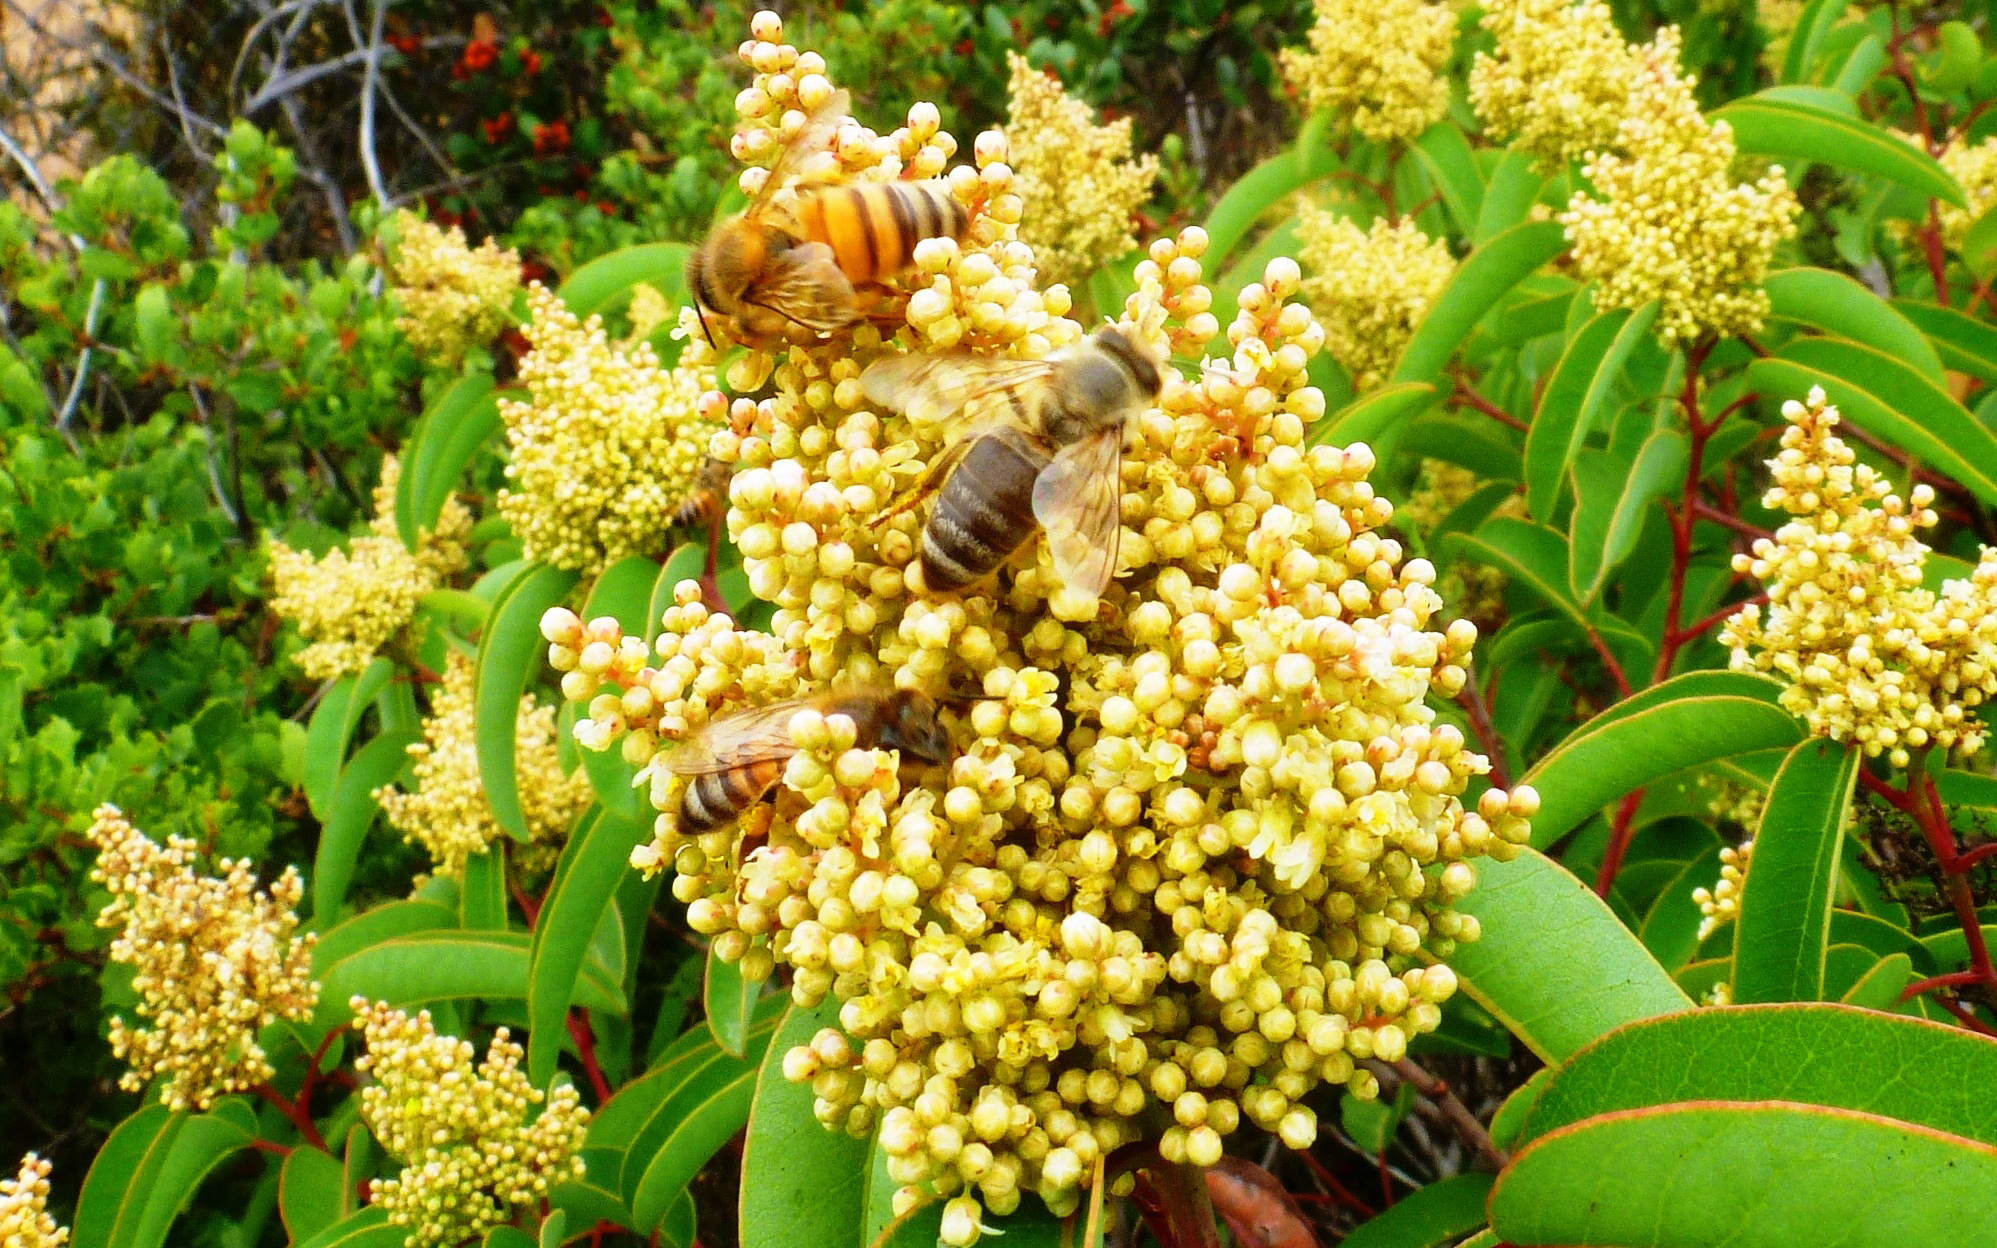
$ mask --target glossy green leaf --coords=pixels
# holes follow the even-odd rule
[[[1899,1005],[1901,993],[1914,978],[1912,959],[1905,953],[1895,953],[1882,958],[1840,997],[1840,1003],[1880,1011],[1892,1011]]]
[[[1867,34],[1854,45],[1835,76],[1831,86],[1842,94],[1853,97],[1863,92],[1889,60],[1884,39],[1876,32]],[[1899,194],[1907,193],[1897,188],[1893,188]]]
[[[1487,180],[1473,242],[1479,246],[1525,221],[1546,180],[1537,172],[1530,154],[1516,148],[1508,148],[1503,153]]]
[[[1530,590],[1584,636],[1599,636],[1626,670],[1647,670],[1651,653],[1648,641],[1613,616],[1591,612],[1573,596],[1567,584],[1570,559],[1567,539],[1556,531],[1515,517],[1494,517],[1470,534],[1450,534],[1443,549],[1505,572],[1514,583]]]
[[[1496,1179],[1492,1174],[1464,1173],[1424,1185],[1357,1227],[1340,1241],[1341,1248],[1433,1248],[1449,1243],[1485,1225],[1485,1201]]]
[[[1685,864],[1674,879],[1662,889],[1649,907],[1639,932],[1640,939],[1663,966],[1675,970],[1693,958],[1698,948],[1698,930],[1702,915],[1691,895],[1696,888],[1710,888],[1719,877],[1721,846],[1715,844],[1698,857]]]
[[[402,471],[398,481],[394,509],[398,533],[408,550],[416,551],[421,531],[434,529],[446,501],[454,490],[476,449],[502,428],[494,382],[489,373],[461,377],[443,392],[418,421],[403,448]]]
[[[311,951],[314,975],[323,979],[326,970],[336,963],[373,944],[409,933],[455,927],[458,917],[456,909],[433,901],[405,899],[384,903],[347,919],[322,933]]]
[[[1779,102],[1792,102],[1850,117],[1859,116],[1856,99],[1842,89],[1802,84],[1781,84],[1763,90],[1756,98]]]
[[[1898,359],[1857,343],[1821,338],[1802,338],[1788,344],[1775,357],[1755,361],[1748,370],[1749,385],[1771,396],[1803,399],[1812,385],[1821,386],[1847,422],[1910,453],[1965,486],[1985,502],[1997,502],[1997,437],[1947,392]]]
[[[1677,771],[1742,752],[1794,745],[1802,736],[1801,724],[1774,702],[1780,687],[1766,678],[1731,672],[1694,672],[1678,676],[1647,689],[1583,725],[1539,760],[1524,778],[1541,794],[1541,809],[1533,819],[1533,845],[1551,845],[1612,801]]]
[[[669,305],[685,302],[685,273],[690,247],[681,242],[653,242],[624,247],[602,256],[576,269],[557,292],[573,314],[584,319],[602,310],[643,282],[653,285],[665,296]]]
[[[1967,203],[1960,185],[1933,157],[1871,123],[1793,101],[1748,97],[1724,106],[1709,116],[1714,121],[1725,121],[1732,127],[1737,148],[1742,152],[1827,164],[1837,168],[1872,174],[1916,192],[1961,207]]]
[[[505,852],[503,843],[495,843],[483,851],[467,858],[461,883],[460,908],[460,928],[471,931],[504,931],[508,926]]]
[[[1463,261],[1410,339],[1390,380],[1439,383],[1445,366],[1484,315],[1523,278],[1557,256],[1567,246],[1562,226],[1553,220],[1520,224],[1504,231],[1477,248]]]
[[[1651,433],[1629,461],[1611,451],[1581,450],[1573,465],[1577,497],[1569,546],[1568,581],[1576,599],[1585,607],[1594,605],[1612,576],[1634,550],[1647,512],[1654,502],[1683,482],[1689,450],[1685,436],[1674,429],[1659,429]]]
[[[169,1154],[174,1141],[188,1117],[153,1102],[120,1123],[101,1146],[86,1175],[72,1228],[73,1243],[102,1245],[106,1248],[125,1248],[134,1243],[145,1212],[147,1194]]]
[[[282,1223],[292,1243],[302,1243],[337,1223],[343,1215],[343,1169],[340,1162],[324,1151],[307,1146],[294,1147],[283,1161],[278,1200]]]
[[[1267,158],[1234,182],[1216,203],[1204,226],[1210,240],[1203,260],[1208,272],[1217,272],[1264,214],[1291,194],[1338,169],[1341,161],[1325,135],[1329,113],[1310,118],[1292,149]]]
[[[1851,0],[1811,0],[1802,13],[1792,34],[1781,77],[1783,83],[1802,83],[1810,78],[1812,69],[1822,48],[1824,38],[1842,17]]]
[[[327,1228],[309,1242],[302,1244],[298,1248],[404,1248],[409,1234],[407,1228],[388,1223],[386,1211],[377,1206],[369,1206],[359,1210],[333,1226]]]
[[[256,1117],[239,1098],[218,1102],[211,1111],[184,1118],[157,1166],[136,1175],[127,1199],[144,1204],[136,1225],[121,1217],[121,1228],[131,1226],[130,1236],[116,1241],[120,1248],[159,1248],[167,1242],[175,1220],[188,1207],[201,1183],[221,1164],[256,1138]]]
[[[1890,305],[1927,337],[1946,367],[1978,378],[1986,383],[1997,382],[1997,327],[1955,309],[1942,307],[1931,302],[1901,298],[1892,301]]]
[[[494,600],[488,627],[479,649],[475,680],[475,727],[479,772],[495,820],[513,839],[525,842],[529,834],[519,800],[515,736],[520,699],[545,656],[545,645],[538,626],[543,612],[560,602],[579,579],[576,572],[541,564],[528,568],[507,585]]]
[[[738,1057],[745,1056],[750,1026],[765,980],[745,980],[738,965],[722,961],[710,947],[706,962],[703,991],[704,1011],[714,1030],[716,1041],[723,1051]]]
[[[1632,352],[1655,321],[1658,307],[1652,302],[1634,313],[1622,308],[1596,315],[1573,336],[1543,391],[1526,438],[1524,460],[1528,507],[1531,516],[1544,522],[1552,517],[1567,470],[1603,415],[1613,388]]]
[[[1421,163],[1460,230],[1466,234],[1474,230],[1481,215],[1484,186],[1473,151],[1462,130],[1452,121],[1446,119],[1432,126],[1415,141],[1409,150]]]
[[[530,1023],[528,1075],[535,1086],[545,1086],[558,1064],[571,985],[581,971],[593,936],[629,866],[630,850],[644,838],[646,828],[598,811],[583,816],[564,848],[532,933],[527,998]]]
[[[330,683],[314,711],[307,729],[306,754],[303,783],[311,811],[323,823],[328,816],[333,793],[346,760],[347,748],[367,709],[395,673],[393,664],[386,658],[376,658],[358,677],[344,677]]]
[[[1337,412],[1331,414],[1311,430],[1308,439],[1310,445],[1327,444],[1344,448],[1362,442],[1376,445],[1433,401],[1436,387],[1419,381],[1386,385],[1355,399]]]
[[[1797,745],[1776,775],[1756,834],[1752,869],[1747,874],[1735,927],[1734,1000],[1742,1004],[1821,999],[1824,994],[1825,959],[1846,815],[1862,757],[1859,749],[1813,738]]]
[[[827,1130],[813,1114],[814,1097],[809,1083],[793,1084],[783,1077],[784,1055],[793,1047],[808,1044],[821,1028],[838,1028],[839,1004],[830,994],[820,1006],[808,1010],[792,1005],[777,1029],[759,1070],[743,1156],[740,1209],[743,1248],[844,1248],[861,1242],[867,1202],[869,1146],[867,1141]]]
[[[1939,385],[1943,380],[1942,360],[1921,329],[1898,309],[1849,276],[1818,268],[1802,267],[1779,271],[1769,276],[1763,285],[1770,297],[1772,314],[1868,345],[1906,363]]]
[[[645,1233],[659,1225],[690,1180],[747,1121],[756,1083],[754,1069],[741,1070],[715,1065],[674,1094],[660,1112],[677,1111],[665,1120],[670,1125],[655,1149],[645,1150],[635,1143],[626,1167],[628,1202],[636,1228]],[[635,1168],[636,1182],[628,1182]]]
[[[1980,280],[1988,280],[1997,270],[1997,212],[1986,210],[1972,222],[1958,248],[1966,267]]]
[[[408,763],[407,747],[421,739],[418,732],[388,730],[358,750],[340,774],[328,806],[327,819],[321,833],[313,867],[313,915],[321,923],[331,920],[342,906],[364,839],[378,812],[374,791],[388,784]]]
[[[525,932],[475,931],[418,932],[375,944],[329,967],[324,979],[323,996],[342,1003],[355,993],[399,1006],[437,1000],[475,998],[524,1000],[529,990],[530,936]],[[586,961],[571,987],[571,1003],[621,1016],[626,1011],[620,984],[612,983],[602,971]]]
[[[1617,1026],[1692,1006],[1671,977],[1593,891],[1557,863],[1528,848],[1511,862],[1479,861],[1479,884],[1457,907],[1477,918],[1484,932],[1559,932],[1560,940],[1487,939],[1460,945],[1448,960],[1468,993],[1544,1061],[1556,1063]]]
[[[481,1248],[538,1248],[538,1240],[522,1229],[511,1226],[501,1226],[490,1229],[481,1241]]]
[[[585,1179],[563,1182],[552,1187],[549,1193],[550,1204],[565,1213],[568,1223],[581,1227],[593,1227],[599,1222],[626,1223],[630,1214],[616,1194],[586,1174]],[[675,1248],[690,1248],[691,1236],[686,1240],[674,1240]],[[668,1225],[672,1225],[674,1219],[669,1214]]]
[[[1727,1244],[1735,1248],[1785,1248],[1825,1242],[1830,1227],[1840,1248],[1902,1248],[1906,1245],[1997,1243],[1997,1205],[1987,1199],[1997,1180],[1997,1148],[1868,1114],[1809,1105],[1693,1102],[1601,1115],[1541,1138],[1517,1155],[1493,1191],[1489,1207],[1492,1229],[1517,1248],[1551,1245]]]

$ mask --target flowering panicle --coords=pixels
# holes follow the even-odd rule
[[[295,623],[309,644],[294,656],[300,668],[313,680],[327,680],[360,673],[383,647],[410,621],[419,599],[468,563],[466,545],[472,523],[469,511],[453,498],[446,502],[434,530],[420,532],[417,550],[412,554],[399,538],[394,512],[400,465],[394,456],[384,459],[380,482],[374,492],[376,511],[368,535],[351,539],[346,550],[335,549],[321,558],[272,540],[270,548],[274,592],[270,607],[276,614]]]
[[[1510,138],[1516,147],[1533,155],[1544,172],[1612,148],[1627,110],[1639,59],[1616,29],[1610,7],[1599,0],[1494,0],[1486,5],[1481,25],[1495,36],[1495,52],[1477,54],[1468,80],[1471,104],[1496,138]]]
[[[1600,198],[1579,191],[1562,217],[1578,272],[1597,283],[1593,299],[1598,309],[1637,308],[1655,299],[1661,305],[1654,331],[1667,346],[1705,336],[1755,333],[1769,311],[1769,298],[1761,286],[1776,246],[1794,233],[1798,202],[1776,167],[1754,184],[1735,184],[1730,171],[1736,152],[1729,126],[1703,118],[1692,93],[1695,83],[1678,69],[1678,32],[1668,27],[1639,52],[1627,114],[1618,128],[1615,151],[1595,154],[1583,170]]]
[[[1285,49],[1279,55],[1284,76],[1311,111],[1328,110],[1367,138],[1379,142],[1411,140],[1446,115],[1449,87],[1441,74],[1455,43],[1456,17],[1453,6],[1421,0],[1314,0],[1316,19],[1308,36],[1309,50]]]
[[[1750,863],[1754,839],[1751,835],[1737,847],[1725,847],[1720,852],[1721,867],[1720,876],[1712,889],[1701,887],[1694,889],[1691,896],[1702,915],[1696,937],[1702,942],[1721,926],[1737,918],[1744,878]]]
[[[694,328],[674,369],[664,371],[650,345],[620,346],[610,341],[598,316],[581,323],[556,295],[536,282],[528,290],[531,320],[525,331],[534,348],[521,361],[519,379],[530,398],[499,401],[511,457],[497,505],[523,544],[526,557],[590,574],[626,556],[659,554],[670,545],[670,529],[662,523],[690,491],[705,460],[705,441],[715,426],[698,410],[698,398],[714,384],[713,353]]]
[[[461,877],[467,858],[483,851],[502,836],[480,778],[474,720],[475,666],[470,658],[453,651],[423,727],[424,740],[407,747],[415,762],[415,790],[407,793],[389,785],[373,793],[389,823],[409,841],[423,845],[440,876]],[[588,779],[579,769],[571,774],[562,768],[557,747],[554,708],[540,705],[531,693],[521,697],[515,733],[519,798],[530,841],[516,850],[516,864],[527,875],[541,874],[551,866],[562,838],[593,797]]]
[[[91,877],[108,887],[114,898],[97,917],[99,927],[122,929],[109,948],[112,960],[134,966],[139,1015],[153,1026],[136,1030],[114,1016],[109,1035],[114,1055],[129,1064],[120,1086],[135,1092],[162,1074],[161,1102],[173,1109],[206,1108],[219,1096],[253,1087],[274,1073],[257,1039],[257,1031],[281,1018],[300,1021],[310,1017],[320,992],[310,973],[310,952],[317,937],[298,934],[295,908],[303,892],[297,869],[289,868],[261,895],[248,860],[220,860],[221,878],[200,876],[194,869],[195,842],[175,836],[163,848],[136,830],[117,808],[106,804],[96,810],[88,835],[101,851]]]
[[[0,1248],[58,1248],[70,1242],[68,1230],[59,1227],[52,1216],[46,1212],[51,1164],[31,1151],[23,1157],[17,1176],[11,1179],[0,1179]]]
[[[1379,218],[1367,230],[1332,212],[1306,204],[1299,214],[1300,255],[1311,276],[1304,280],[1303,291],[1326,334],[1325,350],[1352,376],[1355,389],[1363,391],[1379,383],[1390,373],[1407,343],[1456,267],[1446,240],[1427,238],[1409,218],[1393,224]]]
[[[1769,671],[1786,682],[1781,705],[1804,717],[1815,734],[1860,744],[1868,755],[1885,754],[1894,767],[1908,767],[1914,751],[1931,747],[1973,753],[1984,745],[1985,727],[1969,712],[1997,693],[1997,548],[1986,547],[1971,579],[1945,581],[1939,594],[1922,588],[1928,549],[1914,534],[1936,523],[1931,486],[1917,484],[1904,502],[1833,433],[1840,417],[1820,389],[1812,389],[1808,403],[1784,403],[1785,430],[1764,504],[1792,517],[1769,539],[1756,540],[1752,555],[1735,555],[1735,572],[1752,574],[1768,588],[1768,608],[1750,604],[1728,620],[1721,634],[1735,669]]]
[[[1033,248],[1042,284],[1077,282],[1104,263],[1128,254],[1137,246],[1130,229],[1135,213],[1147,202],[1158,171],[1158,158],[1150,153],[1132,160],[1133,119],[1126,117],[1098,126],[1090,105],[1067,94],[1056,77],[1032,67],[1025,57],[1009,52],[1009,108],[1005,131],[1018,190],[1024,204],[1019,236]]]
[[[573,1085],[558,1084],[545,1093],[533,1087],[519,1067],[525,1050],[499,1027],[482,1063],[476,1064],[472,1043],[436,1033],[428,1010],[414,1017],[358,995],[349,1002],[368,1049],[355,1066],[373,1079],[361,1092],[361,1114],[385,1152],[404,1167],[397,1176],[375,1181],[370,1198],[395,1225],[409,1228],[408,1248],[436,1248],[463,1243],[539,1204],[554,1185],[584,1176],[585,1168],[580,1152],[589,1118]]]
[[[398,241],[388,262],[393,292],[404,313],[396,322],[420,356],[445,367],[455,367],[469,350],[490,344],[511,320],[513,303],[521,287],[521,259],[514,249],[503,249],[490,237],[476,250],[470,248],[460,226],[441,229],[411,211],[401,210],[391,219]]]
[[[1461,800],[1489,764],[1427,705],[1460,689],[1476,628],[1442,620],[1431,567],[1382,532],[1393,510],[1368,484],[1369,451],[1306,445],[1326,403],[1305,372],[1327,333],[1300,302],[1299,266],[1279,259],[1240,293],[1229,357],[1188,381],[1169,369],[1158,404],[1136,417],[1123,463],[1118,578],[1101,598],[1061,585],[1037,536],[987,583],[952,597],[923,593],[917,553],[925,512],[893,505],[945,449],[946,431],[870,404],[858,377],[876,359],[947,345],[998,358],[1039,359],[1080,339],[1063,288],[1034,289],[1034,251],[1015,237],[1018,197],[1002,135],[988,133],[948,179],[973,220],[966,243],[924,242],[901,295],[846,339],[769,356],[770,397],[736,400],[712,452],[735,467],[727,522],[756,595],[776,606],[768,633],[736,627],[681,584],[655,645],[557,608],[542,623],[566,697],[588,704],[577,739],[641,765],[660,818],[635,865],[674,871],[673,892],[722,958],[791,966],[797,1002],[839,1001],[839,1024],[784,1055],[785,1075],[811,1085],[820,1122],[858,1135],[878,1131],[904,1207],[924,1188],[945,1198],[944,1240],[967,1245],[981,1234],[980,1211],[1009,1212],[1031,1191],[1058,1213],[1074,1208],[1098,1157],[1153,1134],[1167,1159],[1210,1165],[1245,1119],[1303,1148],[1317,1133],[1308,1094],[1327,1080],[1365,1097],[1378,1091],[1364,1058],[1395,1059],[1435,1025],[1456,981],[1441,959],[1479,929],[1453,906],[1476,882],[1466,857],[1515,854],[1538,800],[1528,787]],[[795,748],[770,801],[707,833],[682,829],[669,749],[719,716],[842,684],[920,691],[940,701],[953,758],[928,768],[861,741],[850,718],[806,708],[787,724]],[[1200,262],[1207,237],[1195,229],[1151,244],[1118,325],[1148,352],[1195,356],[1218,332]],[[759,70],[750,103],[783,98],[781,22],[761,13],[743,57]]]

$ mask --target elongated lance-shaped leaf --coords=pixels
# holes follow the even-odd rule
[[[111,1248],[126,1248],[134,1242],[145,1214],[146,1197],[166,1161],[174,1141],[190,1115],[174,1112],[158,1104],[149,1104],[119,1124],[100,1148],[85,1178],[72,1229],[72,1240],[77,1244],[96,1244]]]
[[[703,1004],[718,1043],[724,1051],[739,1057],[746,1053],[749,1030],[765,980],[747,980],[737,964],[724,961],[710,948],[707,956],[703,987]]]
[[[408,1232],[406,1228],[388,1222],[386,1212],[378,1206],[370,1205],[355,1212],[308,1241],[300,1244],[298,1248],[405,1248]]]
[[[1485,1201],[1496,1179],[1492,1174],[1463,1173],[1422,1186],[1356,1228],[1340,1241],[1340,1248],[1430,1248],[1457,1243],[1460,1238],[1485,1226]]]
[[[561,854],[552,883],[538,915],[532,937],[527,997],[530,1022],[528,1053],[529,1077],[536,1086],[545,1086],[556,1070],[571,994],[570,987],[583,967],[590,940],[628,868],[630,851],[643,837],[645,828],[593,809],[579,820]]]
[[[241,1099],[233,1098],[218,1102],[210,1111],[188,1118],[174,1138],[163,1163],[135,1193],[143,1197],[146,1206],[135,1233],[126,1243],[131,1248],[159,1248],[166,1244],[176,1219],[188,1208],[202,1182],[229,1157],[248,1147],[257,1136],[256,1116]]]
[[[1527,437],[1524,453],[1528,509],[1535,519],[1545,524],[1552,517],[1567,470],[1604,413],[1616,383],[1632,352],[1657,318],[1657,305],[1651,302],[1635,312],[1618,309],[1596,315],[1575,334],[1543,391]]]
[[[1478,323],[1519,281],[1559,254],[1566,246],[1563,230],[1557,221],[1521,223],[1488,240],[1464,260],[1409,341],[1389,381],[1422,381],[1439,384],[1444,368]]]
[[[1583,607],[1594,605],[1616,571],[1634,550],[1648,508],[1683,479],[1689,447],[1683,434],[1672,428],[1653,431],[1630,459],[1609,451],[1581,451],[1574,464],[1577,499],[1571,526],[1568,575],[1570,588]]]
[[[1340,168],[1341,161],[1327,134],[1332,115],[1324,111],[1308,119],[1292,149],[1269,157],[1233,183],[1215,205],[1204,225],[1210,243],[1202,260],[1209,273],[1218,272],[1261,217],[1277,202]]]
[[[1589,610],[1574,597],[1568,585],[1569,547],[1567,537],[1549,528],[1512,517],[1499,516],[1487,521],[1471,534],[1451,534],[1443,545],[1452,553],[1504,571],[1516,583],[1537,595],[1585,636],[1598,637],[1626,671],[1646,672],[1654,656],[1649,642],[1626,623],[1607,612]]]
[[[518,793],[516,730],[519,704],[532,674],[538,669],[546,649],[538,627],[542,613],[562,600],[579,578],[577,573],[543,564],[532,566],[507,584],[494,601],[487,631],[480,644],[475,677],[475,734],[480,777],[496,822],[513,838],[524,843],[529,835]]]
[[[495,842],[479,853],[467,858],[461,883],[460,906],[460,927],[469,931],[504,931],[508,925],[504,842]]]
[[[1525,221],[1546,180],[1535,170],[1533,157],[1515,147],[1505,150],[1486,182],[1483,198],[1472,241],[1479,246]]]
[[[1841,1003],[1878,1011],[1891,1011],[1900,1005],[1900,994],[1914,977],[1912,959],[1905,953],[1894,953],[1879,959],[1872,968],[1839,997]]]
[[[1484,185],[1474,153],[1462,129],[1446,118],[1423,133],[1411,148],[1460,230],[1466,235],[1474,230],[1481,215]]]
[[[1822,999],[1825,985],[1825,959],[1845,821],[1862,756],[1858,748],[1812,738],[1796,746],[1775,777],[1760,824],[1735,926],[1734,1001],[1741,1003]]]
[[[530,979],[530,936],[523,932],[481,931],[417,932],[372,945],[327,969],[322,996],[341,1003],[356,993],[400,1007],[429,1001],[474,998],[525,1000]],[[570,988],[570,1003],[619,1015],[626,1011],[620,984],[612,982],[602,969],[586,960]]]
[[[324,926],[334,921],[344,900],[365,836],[380,808],[373,792],[391,781],[408,763],[407,747],[420,739],[420,732],[387,731],[361,748],[342,771],[333,793],[315,857],[313,876],[313,921]]]
[[[279,1187],[278,1204],[282,1223],[292,1243],[303,1243],[341,1220],[343,1213],[342,1186],[344,1179],[341,1163],[325,1151],[310,1147],[295,1147],[283,1161]]]
[[[306,756],[303,781],[311,811],[323,823],[327,817],[334,790],[346,761],[347,748],[367,709],[393,676],[395,666],[386,658],[376,658],[359,676],[341,677],[330,684],[313,713],[307,729]]]
[[[501,428],[494,383],[489,373],[463,377],[448,387],[419,419],[404,447],[395,503],[396,530],[409,550],[416,551],[421,530],[434,529],[443,506],[477,447]]]
[[[1851,0],[1812,0],[1803,11],[1793,32],[1781,74],[1781,81],[1786,84],[1804,83],[1808,81],[1826,35],[1843,15]]]
[[[811,1010],[792,1005],[768,1047],[758,1074],[743,1155],[740,1206],[743,1248],[840,1248],[861,1243],[869,1181],[869,1142],[823,1126],[812,1112],[815,1098],[809,1082],[792,1083],[783,1076],[784,1055],[794,1047],[808,1045],[822,1028],[838,1029],[838,1001],[830,995]]]
[[[1889,305],[1925,336],[1948,368],[1971,375],[1987,383],[1997,382],[1997,328],[1955,309],[1920,300],[1897,298]]]
[[[1711,120],[1730,124],[1739,151],[1823,163],[1838,168],[1873,174],[1925,196],[1961,207],[1967,204],[1961,186],[1932,156],[1871,123],[1789,100],[1750,97],[1731,103],[1711,115]]]
[[[690,250],[688,244],[676,242],[654,242],[625,247],[602,256],[578,268],[561,286],[557,292],[572,313],[584,319],[600,311],[641,283],[653,284],[674,305],[685,301],[684,275]]]
[[[1897,303],[1890,304],[1851,277],[1819,268],[1801,267],[1775,272],[1763,284],[1770,297],[1772,314],[1865,344],[1905,362],[1938,385],[1944,381],[1942,361],[1933,344]]]
[[[1429,405],[1435,394],[1435,386],[1419,382],[1405,382],[1384,386],[1354,400],[1338,411],[1330,414],[1311,430],[1307,439],[1309,445],[1327,444],[1344,448],[1363,441],[1377,446]]]

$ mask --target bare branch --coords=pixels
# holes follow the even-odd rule
[[[183,124],[197,126],[216,138],[226,138],[227,130],[205,117],[185,108],[173,100],[162,95],[131,72],[117,56],[91,43],[78,43],[53,32],[16,0],[5,0],[7,8],[43,38],[66,50],[81,53],[109,72],[127,87],[137,92],[162,109],[180,116]]]
[[[363,48],[297,69],[267,84],[244,106],[242,111],[245,116],[255,112],[286,95],[327,75],[368,63],[371,59],[369,49]],[[466,41],[464,35],[441,35],[427,37],[421,41],[424,47],[458,47]]]
[[[382,44],[384,18],[388,0],[372,0],[372,14],[367,43],[364,49],[367,59],[361,98],[361,113],[359,139],[360,154],[369,183],[378,206],[385,210],[391,207],[393,202],[385,187],[375,146],[375,109]],[[351,0],[348,9],[351,21]]]

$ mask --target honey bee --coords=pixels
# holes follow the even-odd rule
[[[934,488],[938,494],[919,543],[925,582],[933,592],[954,592],[988,575],[1031,537],[1037,525],[1045,530],[1056,573],[1065,585],[1099,596],[1113,579],[1121,524],[1121,453],[1127,423],[1157,398],[1163,384],[1157,361],[1116,327],[1107,326],[1073,348],[1040,361],[999,360],[956,352],[895,357],[875,363],[861,377],[869,399],[904,411],[919,424],[949,417],[955,438],[904,508]]]
[[[697,835],[729,823],[762,799],[777,782],[797,748],[787,728],[792,717],[803,708],[851,717],[857,728],[857,747],[899,749],[905,756],[936,765],[949,760],[949,740],[936,719],[936,705],[924,695],[909,691],[888,691],[864,688],[831,691],[727,715],[681,743],[667,758],[672,772],[690,778],[681,803],[679,822],[683,834]]]
[[[696,477],[692,488],[674,511],[670,523],[674,527],[703,527],[713,525],[726,510],[728,484],[733,471],[728,464],[710,457],[705,462]]]
[[[961,237],[969,225],[968,213],[940,181],[867,183],[800,188],[789,205],[777,203],[778,191],[811,157],[827,150],[848,112],[849,94],[841,89],[814,110],[771,169],[760,193],[745,211],[716,226],[688,262],[687,279],[706,328],[708,312],[727,319],[737,340],[753,346],[773,346],[801,331],[822,338],[862,318],[861,299],[856,289],[891,275],[910,262],[917,243],[928,238]]]

